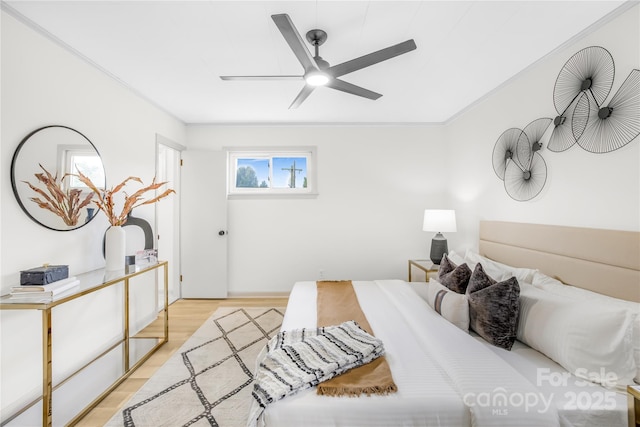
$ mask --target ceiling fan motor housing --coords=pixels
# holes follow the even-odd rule
[[[330,64],[319,55],[319,47],[326,41],[328,37],[327,33],[323,30],[319,29],[312,29],[306,33],[306,39],[315,49],[314,55],[314,59],[317,65],[320,70],[325,70],[329,68]]]
[[[319,46],[323,44],[327,39],[327,34],[324,30],[318,29],[312,29],[306,33],[306,40],[314,46]]]

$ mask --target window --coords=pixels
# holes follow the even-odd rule
[[[311,195],[316,194],[315,169],[315,147],[301,147],[303,148],[239,149],[228,149],[229,170],[228,185],[228,195]]]
[[[79,145],[58,145],[58,152],[59,161],[62,167],[60,168],[64,173],[75,174],[79,171],[90,178],[92,182],[100,188],[104,187],[105,179],[105,175],[103,165],[101,159],[95,150]],[[89,191],[88,187],[83,184],[76,176],[70,176],[64,183],[66,189],[79,189],[84,192]]]

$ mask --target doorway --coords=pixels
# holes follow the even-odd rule
[[[181,154],[185,147],[160,135],[156,135],[156,179],[160,182],[168,181],[168,188],[173,188],[177,192],[156,205],[156,220],[158,259],[167,260],[169,265],[168,290],[168,300],[169,304],[181,298],[180,271],[181,260],[180,255],[180,200],[181,196],[180,192],[181,176],[180,172]],[[161,286],[158,293],[163,293]],[[164,283],[160,279],[158,283]],[[159,301],[164,300],[159,297]]]

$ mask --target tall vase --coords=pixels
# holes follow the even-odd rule
[[[105,255],[106,265],[105,269],[108,271],[121,270],[125,268],[126,235],[124,229],[120,226],[112,226],[106,231],[105,238]]]

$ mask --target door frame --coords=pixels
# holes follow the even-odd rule
[[[177,191],[172,196],[174,204],[177,204],[177,219],[178,223],[173,238],[174,244],[177,249],[174,258],[177,257],[177,265],[169,264],[169,269],[179,273],[174,277],[177,277],[177,283],[174,284],[177,290],[177,299],[180,299],[182,295],[182,289],[180,279],[181,249],[180,240],[181,242],[181,221],[182,215],[180,195],[179,189],[180,185],[182,152],[188,148],[160,134],[156,133],[155,156],[156,177],[159,173],[160,151],[160,144],[174,150],[178,153],[177,160],[177,180],[173,188]],[[156,203],[155,210],[155,224],[154,228],[156,233],[154,240],[157,245],[159,228],[160,207]]]

